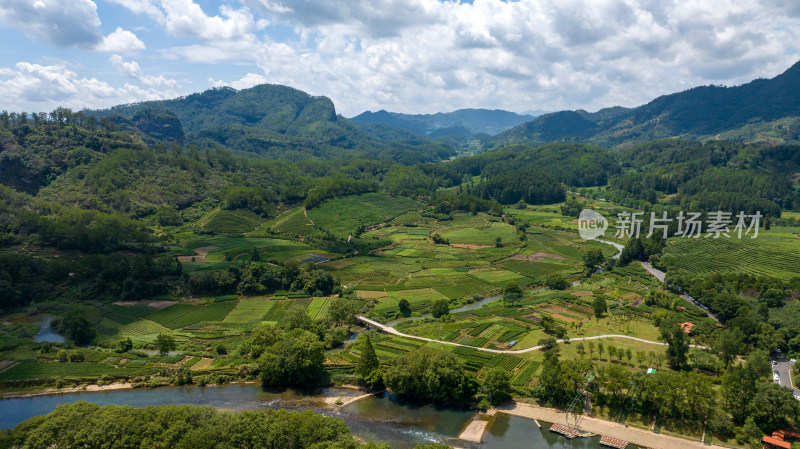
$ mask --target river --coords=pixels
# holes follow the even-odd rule
[[[568,440],[539,427],[531,420],[499,413],[481,444],[467,443],[456,438],[473,416],[473,411],[407,403],[388,393],[360,400],[339,409],[334,409],[325,405],[325,397],[344,397],[362,394],[353,390],[330,388],[301,393],[291,390],[280,392],[265,392],[258,383],[237,383],[228,385],[211,387],[188,386],[62,394],[0,400],[0,428],[10,428],[34,416],[49,413],[58,405],[82,400],[99,404],[125,404],[137,407],[168,404],[186,404],[207,405],[228,410],[237,411],[276,408],[299,411],[310,409],[325,415],[342,418],[349,426],[353,434],[365,439],[388,442],[393,449],[408,449],[425,442],[443,442],[466,449],[592,449],[601,448],[598,438]]]

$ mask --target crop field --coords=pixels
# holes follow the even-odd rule
[[[147,319],[155,322],[164,325],[181,317],[202,307],[202,306],[183,304],[176,304],[150,314],[145,317]]]
[[[527,385],[531,380],[540,366],[540,362],[530,361],[513,377],[511,382],[512,386],[523,387]]]
[[[287,235],[294,237],[303,236],[320,236],[324,234],[316,229],[305,215],[305,209],[302,207],[297,207],[271,220],[267,223],[267,227],[271,230],[277,233]]]
[[[307,312],[310,317],[315,320],[319,319],[323,317],[327,311],[328,306],[330,302],[330,298],[324,297],[326,298],[314,298],[308,307]]]
[[[203,229],[220,234],[241,234],[252,231],[261,225],[265,220],[249,210],[233,210],[215,209],[202,219],[202,225]]]
[[[477,228],[473,227],[455,228],[455,229],[442,232],[442,237],[447,238],[451,244],[466,244],[492,246],[496,244],[496,240],[499,236],[502,244],[514,244],[518,242],[518,238],[516,232],[512,226],[506,223],[498,222],[494,222]]]
[[[669,239],[662,260],[674,260],[673,267],[686,269],[695,274],[707,274],[717,272],[741,272],[757,275],[767,275],[787,279],[798,275],[798,267],[800,267],[800,239],[794,234],[799,232],[799,228],[774,228],[769,231],[761,231],[756,239],[747,238],[737,239],[732,233],[732,238],[722,237],[718,239],[705,238],[693,239],[673,238]]]
[[[118,334],[121,338],[130,337],[133,341],[150,342],[154,340],[159,333],[171,333],[170,329],[155,322],[145,319],[141,319],[133,323],[126,325],[119,329]]]
[[[194,310],[171,321],[162,324],[172,329],[181,328],[202,322],[216,322],[223,321],[227,314],[236,307],[238,301],[229,301],[210,304]]]
[[[291,305],[293,304],[295,300],[288,299],[286,300],[270,300],[273,304],[271,308],[265,314],[262,319],[266,321],[278,322]]]
[[[388,292],[388,297],[381,300],[374,310],[374,312],[377,316],[387,318],[394,317],[398,312],[398,304],[401,299],[405,299],[409,302],[412,312],[423,313],[435,300],[446,297],[432,288],[420,288],[422,289],[394,291]]]
[[[223,321],[223,323],[246,323],[260,320],[268,311],[274,303],[265,298],[257,298],[253,299],[244,299],[240,300],[234,309],[230,311]]]
[[[0,382],[28,380],[34,378],[50,378],[59,377],[69,379],[95,379],[105,375],[112,376],[125,376],[141,374],[151,370],[144,367],[138,367],[130,368],[126,367],[116,368],[110,365],[102,363],[81,362],[65,363],[36,360],[25,360],[0,374]]]
[[[352,196],[330,200],[315,208],[308,211],[308,215],[316,227],[329,231],[334,235],[341,238],[345,238],[350,234],[360,225],[367,226],[382,223],[418,207],[418,203],[408,198],[402,197],[391,197],[378,193],[368,193],[362,195]]]
[[[502,270],[493,270],[481,271],[470,273],[470,276],[480,281],[499,287],[504,286],[507,282],[512,281],[516,282],[521,285],[529,283],[533,280],[512,271]]]

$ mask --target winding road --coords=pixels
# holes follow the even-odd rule
[[[516,354],[520,354],[535,351],[541,349],[542,345],[516,350],[502,350],[477,347],[411,335],[403,333],[388,325],[383,324],[360,315],[356,317],[366,324],[376,328],[388,334],[419,340],[438,343],[453,346],[458,346],[472,348],[481,351],[493,353]],[[559,343],[570,341],[580,341],[595,340],[607,338],[621,338],[661,346],[667,346],[666,343],[648,340],[630,336],[617,334],[605,334],[603,335],[556,340]],[[644,269],[662,283],[665,279],[665,273],[653,267],[648,262],[641,262]],[[718,318],[704,306],[700,304],[688,295],[684,293],[680,295],[684,299],[705,310],[708,315],[719,322]],[[618,258],[621,254],[624,246],[617,243],[596,239],[597,241],[611,245],[618,249],[619,253],[612,258]],[[707,349],[707,347],[698,345],[690,345],[690,348]]]
[[[406,334],[399,331],[394,328],[359,315],[357,318],[368,325],[376,328],[388,334],[430,342],[434,342],[447,345],[471,348],[481,351],[493,353],[514,354],[520,354],[540,350],[542,345],[516,350],[504,350],[484,348],[433,339]],[[666,343],[647,340],[631,336],[615,334],[605,334],[596,336],[572,338],[568,339],[557,340],[558,343],[577,341],[582,341],[595,340],[607,338],[620,338],[632,340],[648,344],[663,346],[667,346]],[[706,347],[694,345],[690,345],[690,347],[704,349]]]

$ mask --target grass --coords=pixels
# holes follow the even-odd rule
[[[308,215],[316,227],[326,230],[340,238],[346,238],[361,225],[366,226],[382,223],[418,207],[418,203],[408,198],[402,197],[392,197],[379,193],[368,193],[362,195],[339,198],[327,201],[321,205],[308,211]]]
[[[158,334],[165,333],[171,333],[170,329],[155,322],[149,320],[141,319],[128,325],[123,326],[118,332],[119,337],[122,338],[130,337],[132,340],[140,342],[152,342]]]

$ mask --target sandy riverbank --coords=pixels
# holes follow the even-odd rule
[[[71,387],[67,387],[59,389],[55,388],[49,388],[41,391],[26,393],[19,393],[11,392],[6,394],[2,394],[1,399],[21,398],[30,397],[71,393],[94,392],[128,389],[132,389],[133,385],[128,382],[119,382],[101,386],[95,385],[90,385]]]
[[[705,445],[701,441],[684,439],[677,437],[655,433],[641,429],[629,427],[612,422],[589,417],[584,417],[580,424],[580,428],[585,431],[623,440],[644,447],[656,449],[697,449],[701,448],[726,449],[722,446],[714,445]],[[544,421],[552,423],[562,423],[566,421],[565,413],[554,409],[539,407],[517,403],[512,403],[497,408],[498,412],[505,413],[526,418]]]

